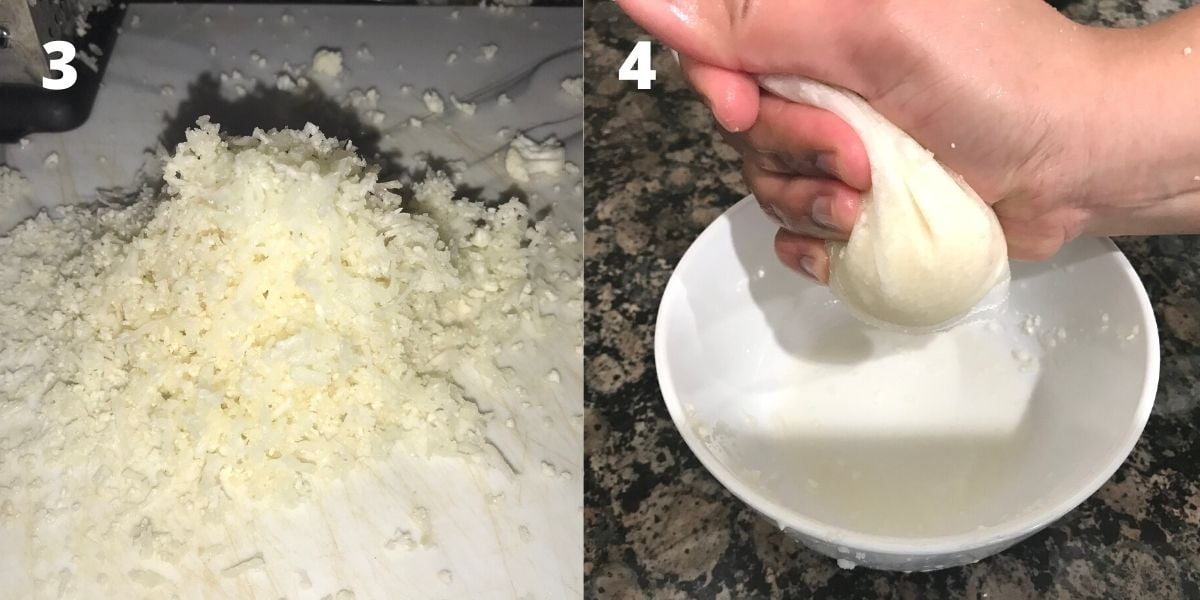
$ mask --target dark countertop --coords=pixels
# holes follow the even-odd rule
[[[1147,285],[1160,327],[1162,370],[1155,412],[1130,459],[1097,494],[1052,526],[1003,553],[974,565],[921,575],[844,569],[787,537],[730,494],[701,465],[676,432],[660,395],[653,363],[653,326],[659,298],[675,263],[707,224],[746,194],[735,153],[720,141],[704,105],[684,87],[668,52],[655,50],[655,67],[660,75],[652,91],[639,91],[632,82],[619,82],[614,76],[635,39],[647,37],[610,2],[592,2],[586,7],[587,115],[587,226],[586,503],[588,596],[610,598],[886,597],[1055,598],[1200,598],[1200,405],[1197,401],[1197,378],[1200,373],[1200,283],[1195,256],[1200,256],[1200,237],[1169,237],[1121,240],[1120,244]],[[1175,11],[1181,4],[1173,0],[1091,0],[1066,7],[1068,14],[1082,22],[1128,26]]]

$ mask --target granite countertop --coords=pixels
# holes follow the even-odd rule
[[[586,524],[588,528],[585,569],[588,597],[617,598],[879,597],[1062,598],[1098,597],[1153,598],[1200,597],[1200,404],[1197,400],[1197,376],[1200,371],[1200,279],[1195,256],[1200,256],[1200,238],[1172,237],[1120,240],[1120,244],[1147,286],[1161,331],[1162,371],[1155,411],[1131,458],[1099,492],[1055,524],[1005,552],[973,565],[925,574],[902,574],[842,569],[789,538],[726,491],[699,463],[674,428],[660,395],[653,363],[653,325],[660,296],[674,265],[705,226],[747,193],[739,174],[738,157],[714,132],[708,110],[684,85],[667,51],[654,53],[659,79],[651,91],[614,77],[633,41],[647,37],[610,2],[591,2],[586,8],[588,210],[586,214],[587,237]],[[1168,0],[1093,0],[1059,7],[1080,21],[1128,27],[1178,10],[1181,3]]]

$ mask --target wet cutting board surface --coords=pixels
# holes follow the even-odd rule
[[[232,133],[247,134],[254,125],[298,127],[311,120],[332,136],[349,137],[390,176],[420,179],[426,164],[450,169],[466,194],[485,201],[519,196],[579,231],[582,226],[582,174],[569,173],[524,184],[510,179],[502,164],[508,141],[519,131],[538,141],[551,133],[564,142],[568,161],[582,166],[582,99],[563,90],[562,80],[583,73],[579,9],[507,9],[357,6],[335,7],[305,6],[150,5],[130,7],[90,120],[75,132],[31,136],[24,144],[7,147],[7,162],[31,179],[39,206],[94,201],[98,190],[131,190],[148,153],[161,144],[171,148],[199,115],[207,115]],[[467,391],[496,414],[493,425],[511,418],[514,426],[488,432],[513,467],[511,471],[490,463],[394,454],[391,462],[359,471],[318,503],[245,518],[249,525],[212,531],[211,551],[204,559],[159,567],[176,579],[182,597],[322,598],[346,589],[357,598],[562,598],[579,596],[582,589],[582,331],[539,343],[537,351],[497,357],[497,364],[510,367],[528,393],[519,397],[482,384]],[[322,92],[299,99],[274,87],[283,63],[308,64],[319,47],[341,49],[346,70],[338,80],[312,79]],[[0,577],[20,581],[22,551],[11,531],[0,535],[0,545],[9,550]],[[445,114],[430,114],[420,96],[435,88],[448,104]],[[378,91],[376,106],[346,106],[353,89]],[[450,95],[477,104],[473,116],[450,107]],[[403,531],[429,542],[412,548],[397,540]],[[114,560],[137,560],[132,550],[114,544]],[[494,58],[485,60],[483,45],[498,45]],[[551,368],[561,373],[561,383],[545,380]],[[255,556],[248,568],[226,569]],[[502,92],[512,103],[496,102]],[[52,153],[58,165],[46,166]]]

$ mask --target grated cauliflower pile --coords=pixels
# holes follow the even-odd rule
[[[62,544],[84,571],[102,577],[105,548],[114,540],[134,544],[145,555],[171,560],[186,549],[191,518],[215,514],[226,502],[293,504],[363,460],[382,459],[397,444],[411,452],[461,456],[481,454],[486,416],[463,393],[453,373],[478,364],[482,370],[516,336],[552,335],[580,316],[582,251],[574,234],[542,223],[530,227],[525,206],[513,200],[496,208],[453,198],[453,185],[439,173],[414,186],[417,211],[402,209],[400,199],[348,145],[323,136],[314,126],[227,139],[204,118],[164,164],[164,188],[123,207],[61,207],[55,217],[42,212],[0,239],[0,366],[0,454],[0,516],[24,515],[40,525],[32,532],[35,547]],[[54,578],[57,566],[43,563],[36,578]]]

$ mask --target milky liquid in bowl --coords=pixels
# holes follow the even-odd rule
[[[817,549],[844,548],[852,558],[877,552],[896,554],[871,566],[924,569],[979,559],[972,549],[988,546],[989,554],[1046,524],[1090,495],[1125,458],[1145,423],[1157,378],[1157,339],[1145,295],[1125,260],[1107,240],[1080,240],[1068,246],[1054,264],[1014,264],[1010,301],[989,318],[936,334],[914,335],[878,330],[860,323],[834,301],[828,290],[787,272],[774,257],[770,242],[774,229],[749,200],[730,210],[696,241],[676,270],[660,308],[656,345],[659,379],[672,414],[692,449],[727,488]]]
[[[739,414],[709,414],[716,437],[709,436],[710,445],[734,471],[753,478],[783,505],[801,507],[813,518],[855,530],[902,537],[945,534],[977,527],[979,507],[1002,495],[1006,470],[1013,468],[1026,432],[1022,424],[1036,384],[1037,367],[1014,356],[1014,338],[987,323],[972,323],[941,334],[916,336],[870,329],[837,310],[829,320],[817,323],[809,346],[799,345],[775,364],[752,350],[741,352],[749,367],[763,369],[754,379],[756,387],[723,406]],[[734,315],[723,326],[749,331],[753,326]],[[999,516],[1009,507],[996,505],[989,511]]]

